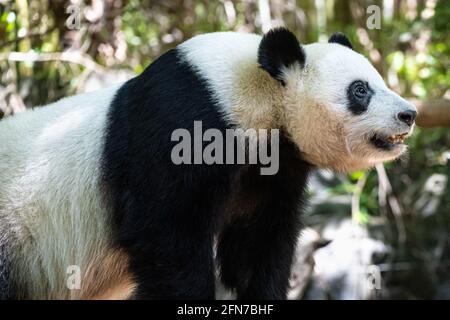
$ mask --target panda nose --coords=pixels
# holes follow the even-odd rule
[[[417,112],[412,110],[408,110],[406,111],[405,111],[398,113],[398,119],[403,122],[410,126],[413,124],[415,119],[417,115]]]

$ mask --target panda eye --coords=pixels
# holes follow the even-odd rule
[[[362,99],[367,95],[367,89],[364,83],[360,82],[356,84],[354,88],[354,94],[357,98]]]
[[[372,97],[374,92],[367,82],[362,80],[356,80],[350,84],[347,89],[347,99],[348,107],[353,114],[357,115],[362,113],[367,110]]]

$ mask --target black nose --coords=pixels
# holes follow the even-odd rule
[[[398,115],[398,119],[403,122],[410,126],[413,124],[417,114],[417,112],[412,110],[409,110],[401,112]]]

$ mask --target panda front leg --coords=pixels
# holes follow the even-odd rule
[[[122,238],[122,244],[128,248],[130,260],[129,265],[136,284],[134,299],[215,299],[215,282],[212,243],[214,234],[211,211],[196,204],[197,197],[190,194],[183,195],[175,193],[177,197],[167,201],[166,206],[160,206],[158,210],[147,210],[143,201],[141,210],[135,210],[141,217],[146,215],[146,219],[132,219],[124,224],[130,223],[128,235],[132,238]]]
[[[225,286],[236,291],[238,299],[278,300],[286,298],[292,261],[300,228],[299,205],[302,199],[308,171],[301,167],[296,170],[292,166],[285,169],[280,167],[280,172],[274,176],[261,176],[243,177],[245,182],[243,187],[240,191],[241,196],[239,200],[241,207],[247,207],[246,211],[235,211],[220,233],[218,242],[217,257],[220,268],[222,281]]]
[[[166,244],[161,243],[160,250],[169,251],[164,253],[158,253],[153,250],[142,250],[131,259],[130,266],[137,284],[134,294],[134,299],[156,299],[160,300],[197,299],[215,299],[215,294],[213,264],[213,260],[211,250],[211,243],[206,238],[202,239],[199,238],[195,240],[189,239],[180,239],[174,240],[175,244],[169,249]],[[174,236],[172,233],[167,239]]]
[[[261,217],[257,220],[251,221],[243,218],[237,219],[226,226],[221,235],[218,250],[222,280],[225,286],[236,290],[238,299],[285,299],[288,286],[290,271],[298,230],[297,223],[292,218],[281,221],[269,221],[271,217],[275,219],[283,213],[276,210],[272,215],[268,212],[260,211]]]

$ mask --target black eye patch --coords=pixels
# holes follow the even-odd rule
[[[369,86],[367,82],[360,80],[356,80],[350,84],[347,90],[348,107],[353,114],[358,115],[362,113],[367,110],[369,104],[374,92]]]

